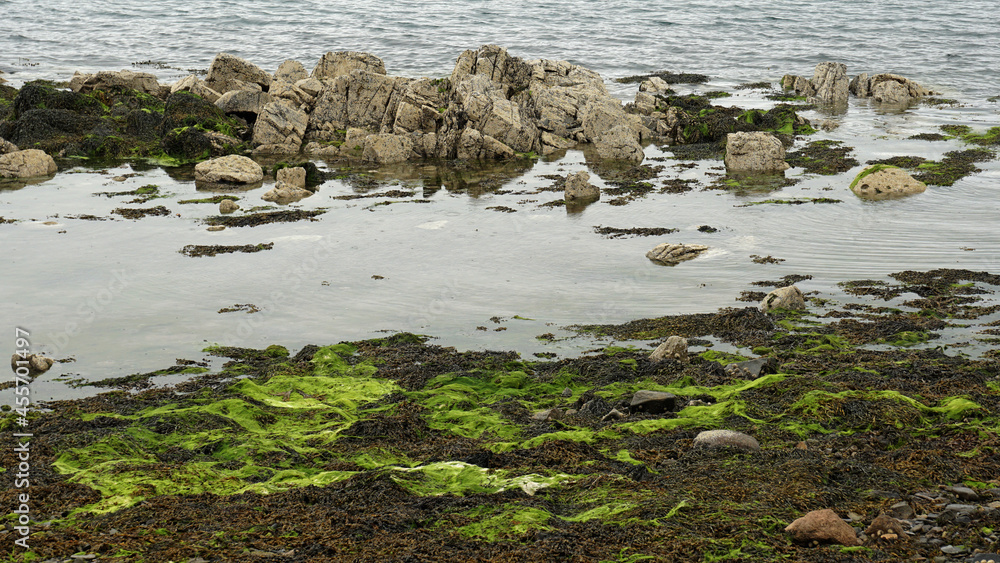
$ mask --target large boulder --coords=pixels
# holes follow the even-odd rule
[[[252,141],[255,145],[262,145],[267,146],[276,145],[285,147],[293,152],[297,152],[302,143],[306,128],[308,124],[308,114],[286,103],[280,102],[271,102],[264,105],[254,125]]]
[[[0,155],[0,177],[7,178],[27,178],[52,175],[56,173],[57,167],[52,157],[43,151],[36,149],[26,149]]]
[[[873,165],[865,168],[858,174],[850,186],[851,190],[860,197],[868,199],[883,199],[899,197],[924,192],[927,185],[915,179],[905,171],[897,167],[885,165]]]
[[[356,69],[345,75],[341,75],[327,84],[316,101],[314,109],[309,118],[308,134],[311,139],[326,141],[333,140],[344,130],[350,127],[359,127],[374,131],[380,131],[384,122],[388,127],[395,120],[396,108],[399,98],[397,91],[403,89],[410,80],[399,77],[389,77],[383,74],[361,69]]]
[[[728,171],[739,173],[773,173],[785,171],[789,166],[785,161],[785,151],[781,141],[771,134],[766,132],[737,132],[727,134],[725,164]]]
[[[785,287],[776,289],[767,294],[761,303],[760,307],[762,311],[766,312],[773,309],[786,309],[801,310],[806,308],[804,295],[795,285]]]
[[[227,114],[245,115],[255,118],[263,109],[268,103],[272,102],[272,98],[268,93],[250,90],[235,90],[224,93],[213,103]]]
[[[124,88],[159,97],[160,91],[160,86],[154,74],[125,70],[121,71],[103,71],[93,74],[87,74],[75,73],[70,82],[70,87],[74,92],[87,93],[97,90],[109,90],[113,88]]]
[[[527,90],[534,71],[532,67],[522,59],[510,56],[505,48],[494,45],[485,45],[476,50],[466,50],[459,56],[450,78],[451,84],[456,85],[471,76],[481,76],[501,86],[506,90],[503,97],[508,98],[517,93]]]
[[[516,152],[527,152],[535,150],[538,146],[539,133],[532,120],[523,114],[519,105],[506,98],[506,87],[492,80],[485,74],[473,74],[460,81],[455,88],[456,100],[460,102],[467,115],[471,126],[486,136],[490,136],[508,146]]]
[[[828,104],[843,105],[847,104],[849,82],[846,72],[847,68],[845,64],[833,62],[825,62],[817,65],[811,82],[816,91],[815,98]]]
[[[239,57],[226,53],[219,53],[213,60],[210,66],[205,81],[208,87],[222,94],[234,90],[250,89],[255,90],[267,90],[272,80],[272,76],[256,65]]]
[[[197,163],[195,167],[195,183],[218,185],[245,186],[260,183],[263,179],[263,171],[259,164],[247,157],[236,155],[230,155]]]
[[[386,75],[386,69],[383,61],[378,57],[368,53],[348,51],[328,52],[322,57],[313,71],[311,77],[319,79],[333,79],[349,74],[355,70],[363,70],[372,73]]]
[[[0,137],[0,155],[18,151],[18,147],[13,143],[6,140]]]
[[[288,167],[279,169],[276,174],[276,182],[282,182],[288,185],[305,189],[307,188],[306,184],[307,172],[305,168],[301,166],[297,166],[295,167]]]

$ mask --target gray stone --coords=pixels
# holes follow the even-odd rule
[[[760,307],[762,311],[766,312],[773,309],[792,309],[797,310],[806,309],[804,296],[801,291],[796,286],[792,285],[784,288],[778,288],[770,292],[762,301]]]
[[[349,74],[353,71],[358,69],[373,73],[385,75],[386,69],[383,61],[378,57],[368,53],[351,51],[340,51],[338,52],[329,52],[324,55],[314,69],[311,76],[318,79],[333,79]]]
[[[681,262],[695,258],[709,248],[705,245],[693,244],[681,244],[661,243],[645,254],[647,258],[655,262],[666,265],[675,265]]]
[[[267,104],[272,103],[272,97],[268,93],[250,90],[235,90],[224,93],[213,103],[219,108],[228,113],[246,113],[259,114]]]
[[[867,199],[884,199],[900,197],[925,192],[926,184],[915,179],[905,171],[898,167],[883,165],[873,165],[865,168],[856,176],[849,188],[858,196]]]
[[[401,135],[387,134],[376,134],[366,137],[362,157],[364,161],[382,164],[398,163],[408,160],[413,150],[413,144],[409,137]]]
[[[589,183],[590,176],[588,172],[584,171],[580,171],[568,175],[565,182],[564,193],[564,197],[566,201],[593,201],[599,199],[601,194],[599,188]]]
[[[553,408],[534,413],[530,418],[537,421],[547,421],[558,420],[564,417],[564,412],[558,408]]]
[[[220,213],[226,214],[234,212],[240,209],[240,207],[234,200],[228,199],[223,199],[220,203],[219,209]]]
[[[54,175],[57,171],[57,167],[52,157],[40,149],[19,150],[0,155],[0,177],[7,178],[29,178]]]
[[[294,60],[285,60],[278,66],[273,79],[293,84],[298,81],[309,77],[309,73],[302,64],[301,62]]]
[[[306,170],[302,167],[288,167],[277,170],[276,179],[279,182],[283,182],[289,185],[301,188],[306,189]]]
[[[653,414],[659,414],[673,411],[676,404],[676,396],[670,393],[664,392],[644,390],[640,390],[635,393],[632,398],[630,404],[630,412],[645,412]]]
[[[849,81],[846,74],[846,64],[832,62],[825,62],[817,65],[811,82],[816,91],[814,96],[822,102],[837,105],[846,105],[848,98]]]
[[[740,432],[730,430],[721,429],[717,430],[702,431],[694,439],[693,445],[697,447],[719,447],[728,446],[746,450],[758,450],[760,446],[757,440],[750,436]]]
[[[598,154],[602,159],[607,160],[626,162],[639,165],[644,159],[644,152],[639,142],[639,136],[633,128],[625,124],[620,124],[601,134],[595,139],[594,144]]]
[[[160,96],[160,86],[154,74],[125,70],[121,71],[101,71],[95,74],[85,74],[75,73],[70,83],[71,88],[74,92],[87,93],[97,90],[106,90],[117,87],[130,89],[155,96]]]
[[[980,496],[974,490],[968,487],[960,486],[955,486],[953,487],[949,487],[949,490],[957,495],[960,499],[970,501],[980,501]]]
[[[782,172],[790,167],[785,161],[785,151],[781,142],[772,134],[765,132],[737,132],[727,134],[725,163],[727,171],[746,173],[771,173]]]
[[[12,370],[15,374],[19,374],[18,370],[20,370],[20,375],[24,375],[24,370],[27,369],[27,376],[34,377],[48,371],[54,364],[56,360],[37,354],[33,354],[22,357],[16,353],[11,356],[11,366]]]
[[[823,543],[833,543],[848,546],[855,546],[859,544],[854,528],[845,522],[833,511],[829,509],[823,509],[810,512],[794,521],[784,529],[790,533],[795,541],[802,543],[818,542]]]
[[[594,398],[582,405],[577,414],[581,416],[594,417],[602,417],[612,409],[611,405],[599,398]]]
[[[263,170],[257,163],[247,157],[236,155],[229,155],[197,163],[195,167],[195,181],[212,184],[254,184],[263,181]]]
[[[666,358],[677,360],[683,362],[687,362],[688,358],[688,343],[686,338],[674,335],[669,337],[654,350],[649,357],[652,362],[658,362]]]
[[[607,421],[619,420],[623,419],[627,417],[627,415],[616,409],[612,409],[612,410],[602,417],[601,420],[606,422]]]
[[[766,374],[775,373],[777,366],[777,361],[773,358],[765,357],[742,361],[727,365],[726,368],[733,367],[742,370],[752,377],[756,378]]]
[[[311,191],[278,181],[273,188],[260,197],[265,201],[274,202],[284,204],[295,202],[312,195]]]
[[[0,138],[0,155],[18,151],[18,147],[13,143],[9,142],[2,138]]]
[[[257,145],[285,145],[294,149],[290,152],[297,152],[302,143],[309,117],[307,113],[282,102],[271,102],[264,105],[254,125],[252,141]]]
[[[262,90],[268,88],[272,80],[271,75],[252,63],[241,58],[227,53],[220,53],[213,59],[205,80],[208,87],[222,94],[235,90],[245,89]]]

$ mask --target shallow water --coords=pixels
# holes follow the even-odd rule
[[[202,219],[218,212],[214,204],[178,204],[179,200],[214,195],[196,190],[188,171],[124,165],[103,171],[80,167],[43,183],[0,192],[0,215],[19,222],[0,225],[7,261],[0,273],[7,323],[31,330],[34,350],[76,361],[59,365],[31,386],[36,399],[89,395],[93,388],[69,389],[65,379],[95,380],[164,368],[178,358],[201,359],[204,345],[218,342],[259,348],[277,342],[289,347],[377,336],[381,330],[407,330],[438,336],[442,344],[471,348],[576,354],[595,345],[586,338],[565,339],[565,325],[606,322],[751,305],[735,300],[752,282],[796,274],[813,275],[798,287],[841,302],[853,301],[835,286],[840,281],[943,267],[1000,272],[1000,162],[979,163],[984,172],[903,200],[864,203],[846,189],[856,172],[818,177],[793,168],[785,174],[801,182],[778,191],[745,193],[705,188],[722,173],[720,161],[703,161],[689,169],[676,167],[669,153],[650,145],[646,163],[666,166],[654,184],[676,177],[701,182],[686,194],[652,194],[624,206],[608,205],[609,196],[578,213],[539,205],[561,198],[561,192],[530,193],[553,183],[542,176],[586,169],[583,153],[576,151],[526,165],[495,194],[462,188],[449,172],[441,183],[426,166],[396,168],[379,173],[401,183],[385,189],[414,189],[416,194],[389,205],[371,206],[385,199],[333,200],[356,191],[342,180],[332,180],[294,208],[329,208],[317,220],[206,232]],[[486,43],[504,44],[517,56],[571,59],[611,77],[663,69],[711,74],[712,81],[689,91],[729,90],[742,81],[778,80],[785,72],[810,75],[815,63],[832,58],[847,63],[850,72],[891,70],[909,76],[963,102],[956,106],[921,106],[889,114],[854,99],[846,114],[804,113],[809,119],[835,121],[838,129],[808,138],[843,140],[861,161],[906,154],[936,159],[962,143],[906,140],[944,124],[966,124],[980,130],[1000,122],[989,64],[998,55],[993,5],[974,1],[959,15],[940,2],[782,2],[690,3],[652,11],[647,3],[555,2],[542,6],[518,2],[396,3],[390,8],[357,3],[268,2],[248,4],[216,0],[199,6],[171,1],[147,5],[129,2],[95,8],[60,2],[54,13],[27,2],[0,2],[6,16],[0,24],[0,68],[15,82],[33,78],[68,79],[73,70],[117,69],[150,59],[175,68],[140,67],[170,81],[189,68],[206,68],[215,52],[229,51],[271,69],[288,57],[312,64],[327,50],[354,49],[374,52],[384,59],[391,75],[446,75],[460,51]],[[661,241],[711,245],[708,254],[672,268],[654,265],[643,254]],[[177,252],[187,244],[241,245],[274,242],[272,251],[193,258]],[[598,226],[678,228],[679,232],[661,237],[604,239],[593,231]],[[129,190],[153,183],[170,197],[126,206],[129,197],[103,197],[95,192]],[[164,204],[172,215],[131,221],[110,213],[116,207],[150,207]],[[842,203],[743,206],[766,198],[834,197]],[[768,107],[759,92],[739,90],[717,104]],[[241,194],[243,209],[258,205],[267,185]],[[608,84],[623,100],[634,96],[635,86]],[[252,303],[261,311],[219,313],[219,309]],[[752,254],[785,259],[781,264],[754,264]],[[114,219],[100,222],[73,218],[84,213]],[[111,178],[135,171],[139,174],[119,183]],[[557,336],[555,343],[535,338],[548,332]],[[697,231],[702,224],[717,227],[715,234]],[[591,170],[593,184],[608,186]]]

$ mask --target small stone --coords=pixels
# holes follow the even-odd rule
[[[978,507],[974,505],[964,504],[949,504],[944,508],[947,510],[953,511],[957,513],[971,513],[977,511]]]
[[[696,447],[714,447],[729,446],[747,450],[759,450],[759,443],[755,438],[740,432],[729,430],[722,429],[700,432],[695,438],[693,444]]]
[[[573,393],[572,389],[571,389],[567,387],[562,391],[561,396],[565,398],[567,398],[572,397]]]
[[[950,555],[954,555],[966,552],[968,549],[964,546],[959,546],[945,545],[939,549],[944,553]]]
[[[950,487],[949,490],[957,495],[960,499],[970,501],[976,501],[980,500],[980,496],[972,489],[967,487],[961,486],[954,487]]]
[[[27,377],[34,377],[43,373],[49,370],[55,362],[53,359],[45,357],[39,354],[32,354],[23,357],[19,354],[14,353],[11,358],[11,367],[15,374],[21,375],[25,375],[24,370],[27,370]]]
[[[557,420],[561,419],[564,415],[563,411],[558,408],[554,408],[537,412],[531,416],[532,419],[538,421],[548,421]]]
[[[885,165],[873,165],[867,167],[858,174],[850,186],[851,190],[860,197],[868,199],[883,199],[903,196],[920,193],[926,191],[926,184],[915,179],[902,169],[897,167]]]
[[[590,176],[588,172],[584,171],[568,175],[565,182],[564,197],[566,201],[577,201],[582,202],[599,200],[600,196],[600,189],[589,183]]]
[[[688,345],[687,339],[679,336],[670,336],[653,351],[649,357],[650,361],[654,362],[658,362],[666,358],[673,359],[686,362],[688,358],[688,353],[687,349]]]
[[[887,540],[905,536],[905,532],[902,527],[901,523],[896,519],[886,514],[880,514],[868,527],[865,531],[865,534],[871,537]],[[892,536],[891,538],[886,536]]]
[[[659,414],[672,411],[676,403],[676,396],[670,393],[664,392],[644,390],[640,390],[635,393],[631,399],[630,408],[630,412],[645,412],[653,414]]]
[[[225,230],[225,226],[211,226],[207,228],[207,231],[212,232],[216,232]]]
[[[604,421],[618,420],[622,419],[626,417],[626,415],[616,409],[612,409],[611,411],[604,416],[601,420]]]
[[[795,541],[802,543],[816,542],[823,543],[834,543],[846,546],[854,546],[858,545],[857,537],[854,529],[840,518],[833,510],[825,509],[810,512],[786,526],[785,531],[791,533]]]
[[[223,199],[220,203],[220,213],[226,214],[234,212],[240,209],[240,207],[234,200],[228,199]]]
[[[901,501],[894,504],[889,508],[888,513],[889,515],[898,519],[908,520],[913,518],[914,512],[911,506],[906,501]]]

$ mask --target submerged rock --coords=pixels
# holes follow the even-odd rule
[[[885,199],[921,193],[926,190],[926,184],[915,179],[902,169],[897,167],[886,165],[871,165],[862,170],[850,185],[851,190],[860,197],[868,199]]]
[[[0,155],[0,177],[7,178],[27,178],[54,175],[58,169],[53,158],[42,150],[34,149],[25,149]]]
[[[790,167],[785,161],[785,151],[781,141],[771,134],[766,132],[735,132],[727,135],[725,163],[727,171],[739,173],[771,173],[782,172]]]
[[[662,243],[646,253],[646,257],[652,261],[666,265],[675,265],[681,262],[695,258],[703,252],[707,250],[708,246],[697,244],[680,244]]]
[[[790,533],[796,542],[805,543],[817,542],[824,543],[833,543],[848,546],[855,546],[859,544],[854,528],[845,522],[832,509],[824,509],[810,512],[792,522],[785,528],[786,532]]]
[[[37,354],[33,354],[23,357],[18,354],[13,354],[11,358],[11,367],[15,374],[26,375],[30,377],[34,377],[48,371],[54,364],[56,360]]]

